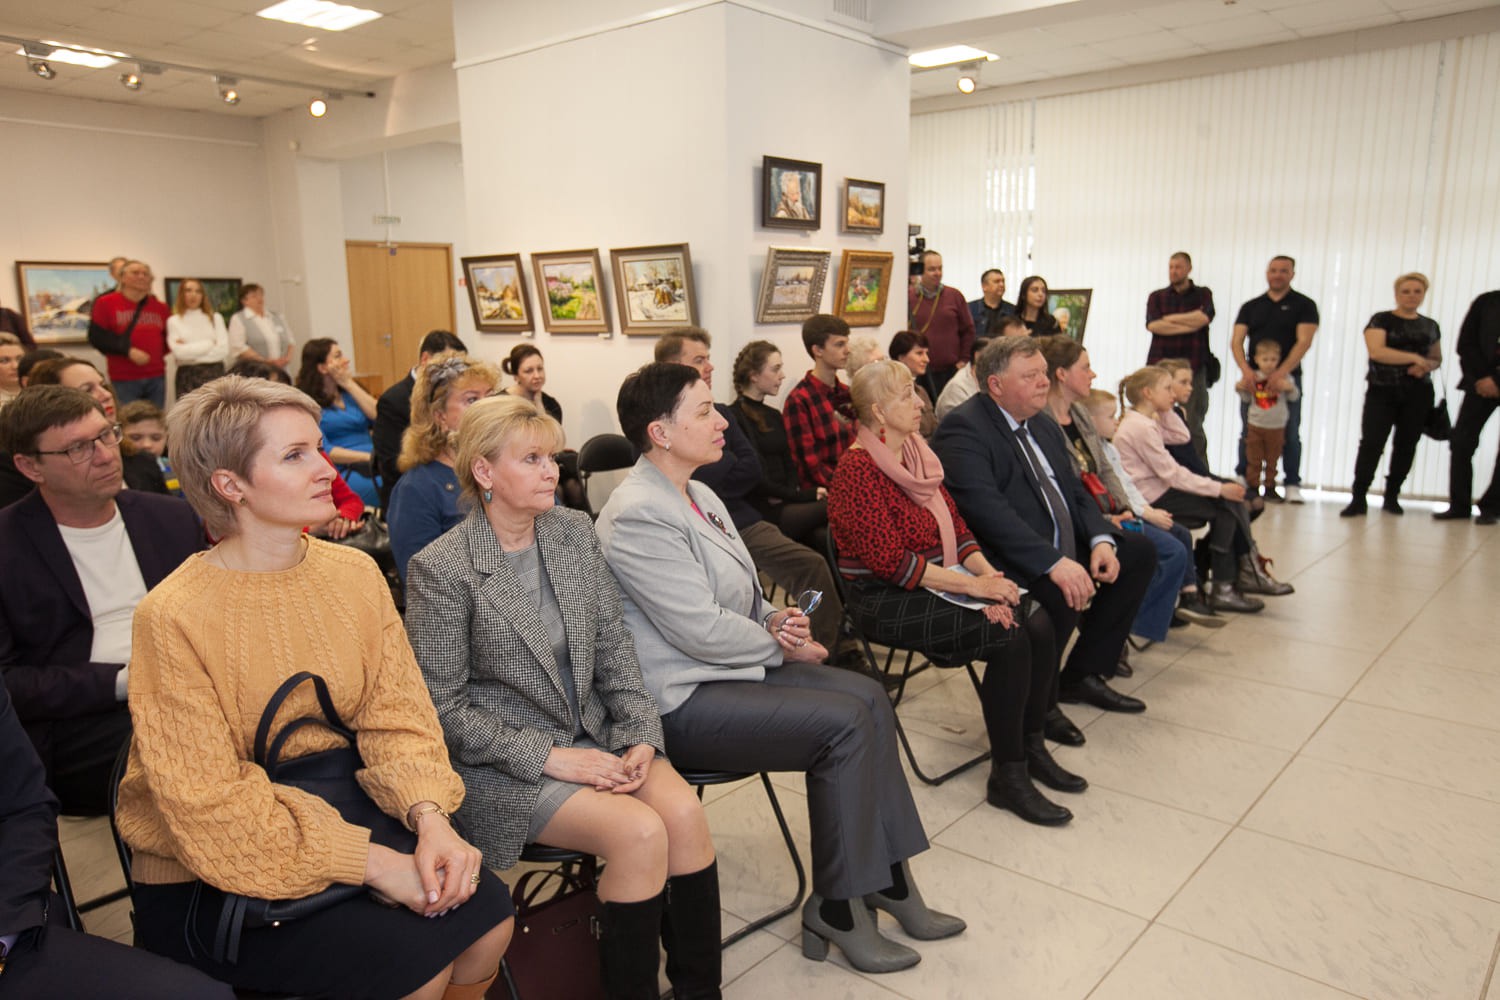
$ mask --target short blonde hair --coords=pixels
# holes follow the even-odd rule
[[[1091,389],[1087,399],[1087,404],[1090,409],[1097,409],[1105,407],[1113,409],[1117,399],[1114,394],[1102,389]]]
[[[449,350],[434,355],[418,370],[413,389],[411,403],[411,422],[403,435],[397,470],[403,473],[434,460],[451,445],[456,432],[443,429],[437,425],[436,414],[444,409],[454,390],[465,381],[485,382],[491,391],[500,384],[501,375],[491,364],[468,357],[464,352]]]
[[[1192,371],[1192,365],[1188,360],[1180,358],[1165,358],[1156,362],[1156,366],[1175,376],[1178,371]]]
[[[184,495],[214,538],[225,538],[238,531],[234,504],[215,490],[210,479],[215,471],[222,469],[248,479],[251,464],[265,441],[260,429],[261,419],[268,411],[284,407],[302,411],[317,423],[321,415],[318,405],[297,389],[264,379],[226,376],[211,381],[177,401],[166,418],[168,449]]]
[[[559,450],[564,442],[563,430],[556,420],[540,411],[529,401],[517,396],[507,394],[476,401],[464,414],[457,436],[455,470],[464,497],[470,504],[477,504],[483,491],[474,476],[473,465],[481,458],[494,462],[502,450],[513,440],[522,436],[530,436],[552,452]]]
[[[1430,283],[1428,277],[1419,272],[1408,272],[1398,277],[1394,283],[1393,290],[1398,292],[1401,285],[1408,281],[1415,281],[1421,284],[1425,292],[1430,289]]]
[[[873,336],[861,335],[850,338],[848,346],[848,358],[845,365],[846,374],[852,380],[859,370],[871,362],[872,358],[879,354],[881,350],[879,343]]]
[[[859,422],[873,428],[873,406],[891,401],[907,385],[913,383],[913,377],[909,368],[904,363],[888,360],[883,360],[870,363],[860,368],[852,380],[850,390],[852,400]]]

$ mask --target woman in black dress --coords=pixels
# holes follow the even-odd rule
[[[1047,309],[1048,287],[1045,279],[1034,275],[1023,278],[1017,296],[1017,313],[1033,337],[1040,337],[1054,335],[1061,332],[1058,322]]]
[[[1356,457],[1351,503],[1340,512],[1345,518],[1367,514],[1366,492],[1372,485],[1387,439],[1395,431],[1381,509],[1398,516],[1404,512],[1398,500],[1400,489],[1413,464],[1416,447],[1435,399],[1431,373],[1441,367],[1440,331],[1437,322],[1419,313],[1430,283],[1426,277],[1414,271],[1398,278],[1395,283],[1396,309],[1375,313],[1363,331],[1370,362],[1361,425],[1361,438]]]
[[[826,488],[801,488],[781,413],[763,401],[778,394],[785,379],[782,357],[775,345],[765,340],[749,342],[738,354],[733,369],[733,380],[737,395],[730,408],[757,452],[763,471],[761,487],[749,499],[763,517],[777,525],[785,535],[820,552],[824,552],[827,522]]]

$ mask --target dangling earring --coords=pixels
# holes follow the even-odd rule
[[[883,444],[886,440],[885,426],[882,424],[879,429],[878,434],[879,439]]]
[[[493,493],[492,489],[485,489],[482,494],[483,502],[488,503],[493,501]]]

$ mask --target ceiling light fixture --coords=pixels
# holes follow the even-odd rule
[[[27,59],[29,69],[42,80],[50,80],[56,77],[56,72],[46,60],[54,51],[49,47],[35,44],[25,44],[16,53],[22,55]]]
[[[381,12],[323,0],[285,0],[257,12],[259,17],[331,31],[341,31],[369,22],[382,16]]]
[[[312,118],[322,118],[328,113],[328,106],[327,101],[322,98],[313,98],[308,105],[308,112]]]
[[[955,45],[912,53],[909,57],[909,62],[912,67],[919,69],[930,69],[962,63],[992,61],[1000,58],[995,54],[966,45]]]
[[[217,88],[219,99],[230,106],[237,105],[240,101],[240,96],[237,87],[237,78],[215,74],[212,79]]]
[[[40,44],[51,50],[43,54],[48,61],[97,69],[108,68],[127,56],[123,53],[43,39]]]
[[[119,75],[119,80],[123,87],[133,92],[141,89],[142,82],[139,73],[132,72]]]
[[[977,87],[977,81],[981,64],[977,62],[969,62],[961,65],[956,83],[957,88],[960,93],[967,95],[974,93]]]

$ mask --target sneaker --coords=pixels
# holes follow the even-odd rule
[[[1180,595],[1179,603],[1174,616],[1183,618],[1187,621],[1203,627],[1219,628],[1227,623],[1223,617],[1216,614],[1201,591],[1196,591]]]
[[[1299,485],[1285,484],[1283,490],[1286,502],[1293,504],[1302,504],[1305,502]]]

